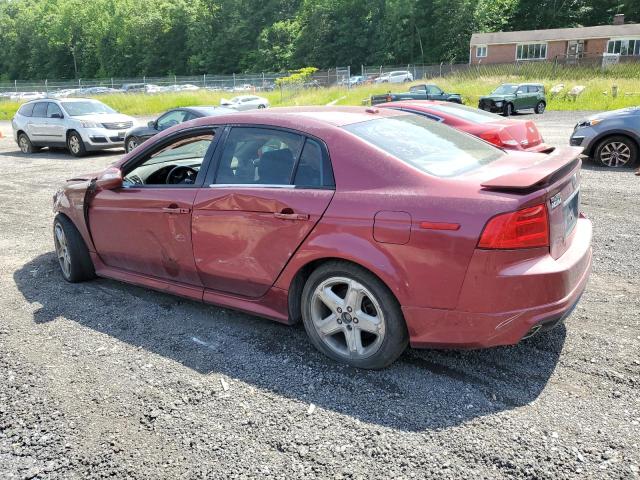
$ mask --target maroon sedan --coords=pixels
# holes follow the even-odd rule
[[[473,137],[420,116],[388,109],[306,107],[201,118],[166,130],[102,172],[70,180],[54,196],[54,241],[63,277],[74,283],[99,275],[267,317],[290,325],[301,319],[313,344],[328,356],[361,368],[380,368],[393,362],[407,346],[471,348],[513,344],[564,319],[584,291],[591,265],[591,223],[579,213],[580,148],[568,147],[550,154],[507,153]]]
[[[555,149],[545,143],[537,127],[533,121],[507,118],[475,108],[449,102],[435,101],[401,101],[376,105],[381,108],[390,108],[422,115],[431,119],[453,127],[473,135],[504,149],[534,152],[549,153]]]

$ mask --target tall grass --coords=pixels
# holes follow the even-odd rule
[[[478,78],[454,74],[446,77],[430,80],[429,83],[435,83],[446,91],[462,94],[464,103],[476,107],[480,96],[488,94],[500,83],[511,82],[535,81],[544,84],[547,90],[548,110],[607,110],[640,105],[640,82],[634,79],[601,77],[572,80],[543,79],[500,74],[495,76],[484,75]],[[153,94],[115,94],[96,97],[118,111],[132,115],[154,115],[174,107],[201,105],[219,105],[222,98],[234,96],[228,92],[202,91]],[[259,94],[268,98],[272,106],[326,105],[332,102],[338,105],[361,105],[369,100],[371,95],[395,91],[406,91],[410,85],[395,85],[383,84],[362,86],[348,90],[342,87],[311,89],[295,91],[284,91],[264,92]],[[20,104],[16,102],[0,102],[0,121],[12,118]],[[582,85],[586,87],[583,93],[574,99],[567,94],[574,85]],[[549,93],[551,87],[564,82],[565,88],[561,93],[552,97]],[[615,85],[618,89],[618,97],[613,97],[611,89]]]

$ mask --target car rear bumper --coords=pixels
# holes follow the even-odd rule
[[[496,269],[488,259],[488,255],[505,253],[505,259],[510,257],[509,251],[500,252],[476,251],[469,267],[457,308],[452,310],[406,307],[402,308],[409,331],[411,346],[416,347],[467,348],[482,348],[503,345],[512,345],[541,328],[548,328],[558,323],[571,313],[585,289],[591,269],[592,259],[591,237],[592,233],[591,221],[581,217],[575,229],[571,247],[557,260],[547,254],[535,259],[519,260],[516,255],[510,255],[515,260]]]

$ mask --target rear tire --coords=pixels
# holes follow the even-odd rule
[[[386,285],[371,273],[363,268],[350,263],[339,261],[331,261],[322,265],[312,272],[303,288],[301,305],[303,322],[307,333],[312,343],[318,350],[334,360],[359,368],[378,369],[388,366],[400,356],[408,345],[408,331],[398,301]]]
[[[634,141],[627,137],[623,136],[612,136],[606,138],[599,143],[595,150],[594,159],[602,165],[611,168],[619,168],[632,167],[636,162],[638,158],[638,147]]]
[[[27,154],[31,154],[39,151],[41,147],[35,147],[30,140],[26,133],[20,133],[18,137],[18,145],[22,153]]]
[[[539,101],[536,105],[534,109],[534,110],[536,114],[540,114],[544,113],[546,107],[546,103],[543,101]]]
[[[55,252],[63,276],[69,283],[76,283],[95,278],[95,273],[94,266],[85,243],[82,237],[73,223],[65,215],[59,214],[55,217],[53,228]]]
[[[78,157],[83,157],[86,153],[86,148],[81,136],[77,132],[73,131],[68,134],[67,141],[67,147],[69,151],[73,156]]]

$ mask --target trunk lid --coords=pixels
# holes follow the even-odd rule
[[[482,173],[478,172],[481,187],[486,190],[526,196],[531,205],[544,202],[548,210],[550,233],[550,253],[553,258],[558,259],[570,246],[580,210],[580,174],[581,162],[579,156],[583,149],[577,147],[562,147],[550,154],[512,153],[482,169]]]

